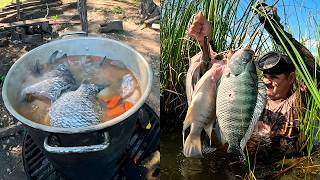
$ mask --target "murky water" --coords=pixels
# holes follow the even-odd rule
[[[176,132],[172,133],[161,133],[161,179],[172,179],[176,180],[180,179],[195,180],[217,179],[218,180],[235,179],[240,172],[236,172],[240,169],[231,170],[228,166],[227,155],[221,146],[214,152],[210,154],[205,155],[204,158],[187,158],[183,155],[182,150],[182,136],[180,132]]]
[[[56,60],[53,64],[43,65],[38,68],[30,68],[30,75],[27,75],[26,78],[21,86],[21,90],[34,84],[52,78],[52,70],[59,64],[65,64],[71,73],[76,82],[76,89],[85,79],[95,84],[103,84],[107,86],[97,94],[96,102],[102,109],[101,122],[107,121],[125,112],[126,111],[113,111],[116,108],[120,109],[125,106],[130,108],[136,103],[141,96],[141,91],[138,80],[134,76],[132,72],[119,61],[107,59],[97,56],[67,56]],[[50,125],[50,120],[47,115],[51,104],[50,99],[40,96],[36,96],[27,102],[22,100],[21,105],[18,109],[19,113],[29,119],[41,124]],[[120,97],[120,100],[117,100],[117,106],[111,108],[107,105],[116,97]],[[40,71],[40,74],[31,72],[35,70]],[[24,99],[24,97],[20,98]]]
[[[180,132],[168,133],[161,132],[161,179],[171,180],[178,180],[182,179],[189,180],[215,180],[244,179],[240,177],[246,177],[246,179],[271,179],[271,177],[277,177],[276,179],[320,179],[320,150],[316,151],[310,158],[306,157],[295,157],[268,164],[261,162],[255,162],[256,164],[251,163],[251,169],[254,173],[254,177],[252,176],[248,178],[248,166],[246,171],[239,166],[229,166],[230,164],[227,153],[220,147],[214,152],[203,157],[205,158],[185,158],[182,152],[182,136]],[[284,170],[291,167],[285,174],[280,171]]]

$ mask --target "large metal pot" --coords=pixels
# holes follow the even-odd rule
[[[145,101],[150,92],[152,77],[152,72],[150,67],[146,60],[140,54],[130,47],[114,40],[98,37],[77,37],[75,38],[61,39],[45,44],[34,49],[23,56],[12,66],[8,73],[4,82],[2,94],[5,105],[9,112],[26,126],[29,134],[36,143],[44,152],[58,170],[71,179],[108,179],[113,175],[117,162],[123,154],[133,132],[137,118],[138,111]],[[60,54],[75,55],[92,55],[106,57],[111,59],[120,60],[130,69],[138,80],[142,92],[142,96],[138,101],[130,110],[119,116],[109,121],[96,125],[83,128],[60,128],[52,127],[33,122],[20,114],[16,110],[19,104],[20,85],[28,74],[28,68],[35,64],[36,59],[40,59],[40,64],[44,64],[48,63],[50,55],[58,49]]]

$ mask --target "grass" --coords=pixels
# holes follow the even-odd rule
[[[4,82],[6,76],[4,75],[0,75],[0,82]]]
[[[119,6],[114,6],[111,11],[112,11],[113,14],[121,14],[125,11]]]
[[[53,15],[55,16],[51,16],[51,19],[55,21],[59,19],[60,18],[59,15]]]
[[[16,0],[1,0],[0,3],[0,9],[2,9],[6,6],[16,2]],[[27,0],[25,0],[20,0],[20,2],[23,2]]]

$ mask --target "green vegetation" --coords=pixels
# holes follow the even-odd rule
[[[125,11],[119,6],[114,6],[111,11],[113,12],[111,13],[117,14],[121,14]]]
[[[53,15],[55,16],[51,16],[51,19],[56,21],[57,19],[58,21],[59,17],[58,15]]]
[[[4,75],[0,75],[0,82],[4,82],[6,76]]]

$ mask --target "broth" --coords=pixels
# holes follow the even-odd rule
[[[30,67],[30,75],[27,75],[21,86],[21,93],[24,88],[29,87],[39,82],[46,81],[53,77],[52,72],[55,67],[60,64],[65,64],[70,71],[76,83],[76,88],[78,88],[84,80],[88,80],[94,84],[103,84],[107,86],[96,95],[96,103],[99,107],[100,119],[100,123],[108,121],[120,115],[131,108],[138,100],[141,96],[141,92],[139,83],[131,71],[123,64],[119,61],[107,59],[99,56],[87,56],[83,55],[81,56],[75,55],[73,56],[66,56],[56,60],[51,64],[41,65],[41,68]],[[48,98],[40,96],[27,96],[29,98],[21,97],[21,102],[18,108],[19,113],[28,119],[38,123],[50,126],[50,119],[48,115],[51,105],[51,100]],[[40,72],[40,74],[34,73],[35,70]],[[59,97],[64,93],[63,91]]]

